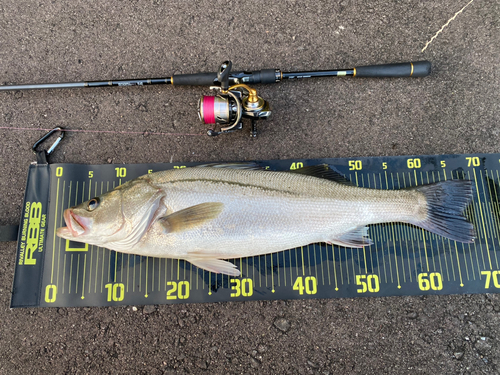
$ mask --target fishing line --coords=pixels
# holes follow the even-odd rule
[[[67,132],[93,133],[119,134],[142,135],[150,135],[173,136],[203,136],[206,134],[200,133],[173,133],[157,132],[141,131],[143,132],[135,131],[116,131],[110,130],[74,129],[64,129],[60,131]],[[15,127],[0,127],[0,129],[4,130],[35,131],[49,131],[53,129],[47,128],[37,128]]]

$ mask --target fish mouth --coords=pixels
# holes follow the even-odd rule
[[[67,237],[77,237],[83,235],[88,229],[84,223],[84,218],[77,215],[70,209],[66,209],[63,216],[67,227],[62,227],[57,229],[57,235],[64,238]]]

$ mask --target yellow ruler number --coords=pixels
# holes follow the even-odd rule
[[[360,160],[351,160],[348,162],[349,168],[349,170],[362,170],[362,161]]]
[[[431,289],[434,290],[442,290],[443,288],[443,281],[442,276],[439,272],[434,272],[429,274],[427,273],[420,273],[417,278],[419,287],[421,291],[427,291]]]
[[[105,285],[105,287],[108,291],[107,296],[107,301],[113,301],[118,302],[123,300],[124,298],[125,292],[125,288],[123,283],[109,283]]]
[[[303,295],[305,290],[306,295],[307,294],[313,295],[317,293],[317,281],[316,277],[310,276],[304,278],[300,276],[296,280],[293,286],[293,290],[297,290],[301,296],[302,295]]]
[[[116,177],[126,177],[127,170],[125,169],[127,168],[121,167],[116,167],[115,169],[116,173]]]
[[[241,279],[230,279],[230,283],[235,285],[230,286],[232,291],[234,291],[229,295],[232,297],[238,297],[241,295],[245,297],[249,297],[253,295],[253,280],[249,278],[245,278]]]
[[[480,166],[480,161],[479,157],[466,157],[466,159],[468,163],[468,167],[473,166],[475,167]]]
[[[411,159],[407,159],[407,167],[410,169],[417,169],[421,168],[421,160],[418,158],[409,158]]]
[[[190,294],[190,286],[189,281],[179,281],[181,282],[169,281],[171,282],[167,282],[167,286],[171,287],[171,289],[167,291],[167,297],[166,295],[167,300],[184,299],[188,299]]]
[[[378,275],[374,274],[369,274],[371,275],[356,275],[356,284],[362,287],[357,289],[357,293],[364,293],[368,292],[373,293],[379,292],[380,288],[380,284],[379,280]]]
[[[46,286],[45,291],[45,302],[48,303],[53,303],[56,301],[57,291],[57,286],[52,284],[50,284]]]
[[[491,279],[493,279],[493,284],[495,288],[500,289],[500,278],[499,280],[500,271],[496,270],[498,271],[482,271],[481,274],[486,276],[485,283],[485,289],[487,289],[490,287]]]

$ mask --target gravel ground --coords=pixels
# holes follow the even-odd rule
[[[418,79],[314,79],[259,87],[261,95],[272,102],[273,117],[261,126],[258,139],[249,139],[249,130],[209,139],[195,112],[198,97],[209,92],[208,88],[159,86],[0,93],[1,156],[0,173],[0,225],[19,223],[27,168],[34,158],[29,147],[43,134],[39,131],[3,129],[67,127],[74,129],[176,133],[172,135],[69,133],[50,161],[93,164],[110,163],[176,162],[498,152],[500,76],[499,72],[500,6],[496,0],[475,0],[421,52],[427,42],[467,1],[414,2],[345,0],[336,2],[262,1],[201,1],[195,6],[188,2],[111,0],[98,6],[89,1],[49,1],[4,0],[0,5],[0,82],[13,84],[155,77],[215,70],[223,60],[231,59],[235,70],[278,68],[285,71],[341,68],[380,63],[429,60],[434,64],[431,76]],[[373,298],[148,306],[107,308],[9,309],[16,248],[14,243],[0,243],[0,374],[77,373],[269,373],[330,374],[343,373],[448,374],[455,373],[478,374],[500,372],[500,300],[497,294],[448,296]]]

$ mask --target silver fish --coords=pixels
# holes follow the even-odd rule
[[[183,259],[202,269],[239,277],[240,272],[234,264],[224,260],[272,253],[313,243],[323,242],[350,247],[368,246],[373,243],[367,236],[367,224],[398,222],[409,223],[456,241],[468,243],[474,240],[475,230],[462,214],[472,198],[472,186],[469,180],[451,180],[404,190],[384,190],[361,188],[339,182],[339,174],[324,165],[302,168],[295,173],[233,168],[227,168],[201,167],[170,170],[148,174],[128,182],[104,194],[64,211],[64,217],[67,227],[58,228],[57,236],[70,240],[87,243],[126,253],[155,257]]]

